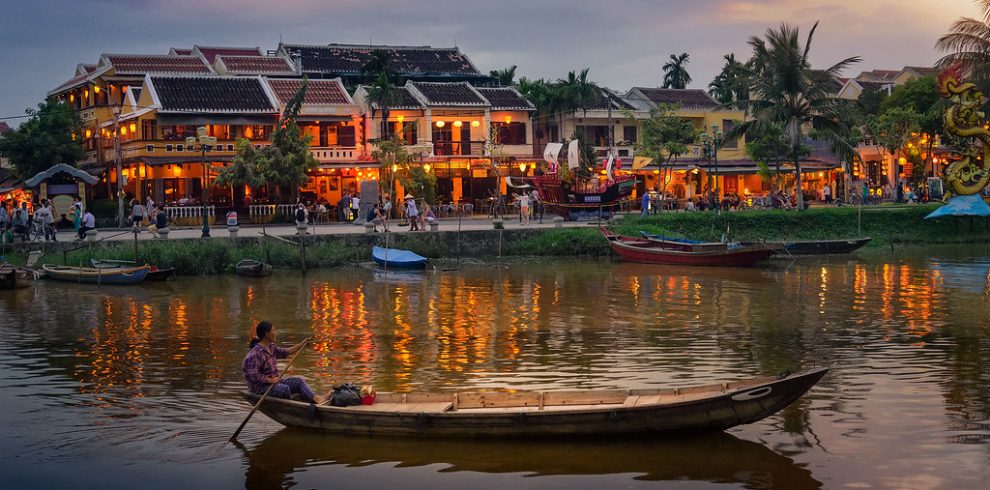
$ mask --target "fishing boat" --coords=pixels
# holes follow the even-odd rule
[[[238,275],[249,277],[261,277],[270,276],[272,272],[272,265],[250,259],[244,259],[235,264],[235,270]]]
[[[661,241],[617,235],[602,228],[603,234],[609,242],[610,246],[622,260],[641,263],[701,266],[749,266],[766,259],[773,253],[782,247],[775,245],[754,245],[740,246],[732,248],[724,245],[720,248],[700,251],[684,250],[683,245],[671,246]]]
[[[46,264],[42,267],[48,278],[61,281],[82,283],[116,285],[132,285],[141,283],[146,277],[150,270],[149,266],[129,267],[124,267],[112,269],[88,268]]]
[[[16,267],[8,263],[2,263],[0,266],[0,289],[15,289],[24,288],[30,286],[35,277],[34,272],[27,269]]]
[[[652,234],[641,230],[641,235],[648,240],[658,243],[664,244],[666,248],[691,252],[698,252],[714,250],[726,250],[730,248],[737,248],[740,244],[737,242],[733,243],[717,242],[707,242],[682,238],[669,237],[662,235]]]
[[[91,259],[91,264],[94,268],[107,269],[117,269],[127,267],[136,267],[135,261],[115,260],[107,260]],[[147,281],[154,281],[158,282],[167,280],[175,275],[175,268],[160,268],[153,265],[149,265],[150,269],[145,279]]]
[[[428,259],[408,250],[389,248],[374,246],[372,252],[372,258],[378,265],[390,269],[425,269]]]
[[[785,252],[794,255],[811,255],[834,254],[843,254],[850,253],[864,246],[872,240],[871,236],[863,238],[830,240],[787,241],[783,242],[766,242],[781,246]],[[755,244],[760,242],[749,242],[745,244]]]
[[[305,402],[267,397],[258,409],[267,416],[286,426],[324,431],[369,435],[407,435],[437,437],[466,437],[613,436],[650,433],[721,431],[738,425],[756,422],[785,408],[804,394],[828,372],[828,368],[818,368],[795,374],[787,374],[688,388],[627,390],[529,391],[473,391],[450,393],[379,393],[373,404],[347,407],[315,406]],[[255,405],[261,397],[245,391],[243,397]]]

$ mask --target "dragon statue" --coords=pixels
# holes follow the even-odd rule
[[[987,128],[985,116],[979,109],[986,101],[985,96],[974,83],[964,83],[960,81],[962,70],[961,64],[955,64],[940,74],[938,80],[938,89],[943,98],[949,99],[953,104],[945,111],[944,120],[946,131],[961,138],[977,138],[981,144],[971,146],[965,153],[963,158],[949,165],[943,173],[948,185],[943,199],[947,201],[954,195],[964,196],[980,193],[990,182],[990,132]]]

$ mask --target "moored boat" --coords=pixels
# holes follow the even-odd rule
[[[800,373],[679,389],[548,391],[480,391],[449,393],[379,393],[373,404],[347,407],[321,406],[312,407],[310,403],[267,397],[258,409],[272,419],[286,426],[325,431],[369,435],[412,435],[436,437],[521,437],[590,435],[613,436],[650,433],[718,431],[760,420],[788,406],[804,394],[829,371],[825,367]],[[259,396],[244,391],[245,400],[253,404],[258,402]]]
[[[0,266],[0,289],[15,289],[24,288],[30,286],[35,277],[34,272],[27,269],[16,267],[8,263],[2,263]]]
[[[153,265],[149,265],[150,269],[145,279],[147,281],[166,281],[175,275],[175,268],[160,268]],[[117,260],[107,260],[91,259],[91,263],[94,268],[105,269],[116,269],[135,266],[135,262],[131,261]]]
[[[271,275],[272,271],[272,265],[250,259],[244,259],[235,264],[235,270],[238,275],[249,277],[263,277]]]
[[[786,252],[792,255],[809,255],[832,254],[841,254],[850,253],[864,246],[872,240],[871,236],[863,238],[824,240],[791,241],[779,242],[766,242],[781,246]],[[759,242],[749,242],[745,244],[756,244]]]
[[[650,241],[664,244],[665,248],[677,250],[696,252],[712,250],[726,250],[726,249],[739,246],[739,243],[707,242],[682,238],[667,237],[662,235],[652,234],[641,230],[641,235]]]
[[[374,246],[372,250],[372,259],[379,265],[391,269],[422,269],[426,267],[427,258],[417,254],[408,250],[389,248]]]
[[[596,180],[586,179],[586,182],[573,183],[561,180],[554,175],[546,175],[521,179],[537,188],[543,206],[568,220],[607,218],[624,203],[629,201],[635,187],[636,179],[635,175],[622,175],[608,181],[595,184]]]
[[[116,285],[130,285],[142,283],[151,269],[147,266],[114,268],[116,269],[87,268],[46,264],[42,267],[48,278],[69,282]]]
[[[725,247],[699,251],[685,250],[682,245],[671,246],[661,241],[617,235],[602,228],[603,234],[609,242],[611,248],[622,260],[641,263],[701,266],[749,266],[766,259],[773,253],[782,247],[774,245],[753,245],[734,247]]]

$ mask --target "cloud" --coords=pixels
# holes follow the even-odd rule
[[[458,45],[483,72],[518,64],[517,73],[532,78],[565,76],[567,71],[590,68],[591,77],[612,88],[624,89],[634,85],[656,85],[660,79],[660,67],[670,53],[690,52],[694,86],[704,87],[720,69],[723,55],[732,52],[742,59],[748,58],[747,39],[783,22],[795,23],[805,32],[817,20],[822,21],[811,52],[814,64],[822,66],[853,55],[862,55],[865,62],[854,70],[930,64],[939,56],[932,49],[934,42],[958,16],[978,14],[970,0],[816,0],[615,0],[503,0],[498,2],[366,0],[281,0],[277,2],[232,0],[95,0],[84,2],[64,0],[0,0],[5,22],[0,34],[0,66],[9,67],[0,76],[4,91],[0,101],[0,116],[15,115],[42,99],[46,91],[71,77],[77,62],[95,62],[102,52],[165,53],[172,46],[211,45],[243,45],[274,49],[280,37],[288,42],[319,44],[334,42],[447,46]]]

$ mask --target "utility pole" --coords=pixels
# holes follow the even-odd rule
[[[112,108],[114,116],[114,148],[116,164],[117,186],[118,210],[118,225],[121,229],[125,227],[124,180],[123,182],[122,162],[119,121],[120,120],[121,106],[117,105]]]

